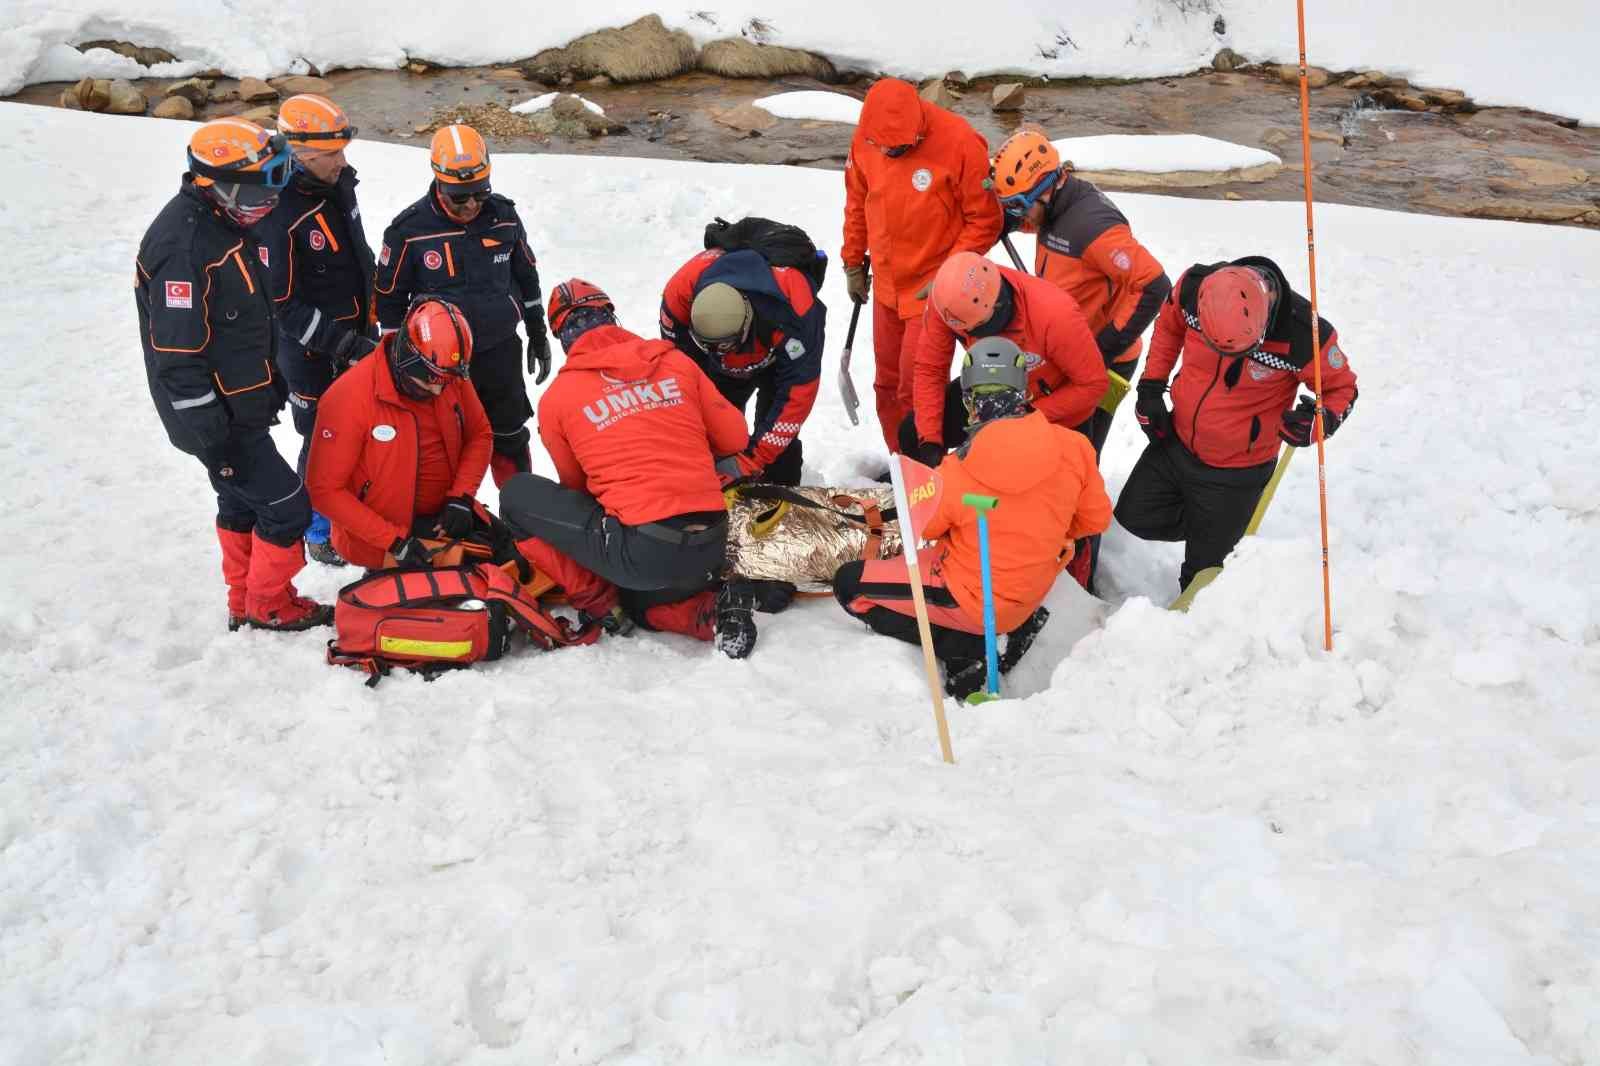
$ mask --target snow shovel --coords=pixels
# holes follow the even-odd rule
[[[1298,449],[1291,446],[1282,448],[1274,471],[1263,491],[1245,531],[1246,536],[1254,535],[1258,532],[1268,508],[1294,454]],[[1187,612],[1194,600],[1195,596],[1219,576],[1222,572],[1222,567],[1209,567],[1197,573],[1189,584],[1169,606],[1170,611]]]
[[[986,688],[966,697],[967,704],[979,704],[1000,698],[996,624],[991,576],[990,547],[987,513],[999,504],[996,497],[966,492],[961,501],[976,511],[977,516],[983,608],[985,655],[987,669]]]
[[[854,304],[844,348],[841,354],[838,372],[838,388],[847,414],[853,426],[860,425],[858,413],[859,400],[850,375],[850,360],[858,323],[863,304]]]

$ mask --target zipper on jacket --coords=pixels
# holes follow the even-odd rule
[[[1191,430],[1190,445],[1191,451],[1198,455],[1198,447],[1196,443],[1197,435],[1198,419],[1205,400],[1209,397],[1209,393],[1214,389],[1221,372],[1221,358],[1219,357],[1214,368],[1213,378],[1197,403],[1191,421]]]
[[[373,482],[370,479],[365,481],[358,493],[357,496],[358,501],[364,501],[365,498]]]

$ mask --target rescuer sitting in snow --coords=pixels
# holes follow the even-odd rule
[[[730,658],[745,658],[755,646],[754,596],[742,582],[719,585],[729,527],[715,459],[745,450],[749,437],[742,413],[720,395],[702,371],[668,341],[644,339],[618,326],[610,297],[591,283],[574,278],[556,287],[549,301],[549,324],[567,353],[565,362],[542,397],[538,414],[539,435],[554,463],[560,483],[532,474],[514,476],[501,490],[502,514],[520,537],[534,537],[622,589],[622,605],[640,625],[712,641]]]
[[[936,510],[920,534],[935,544],[917,556],[931,624],[934,653],[945,665],[947,692],[961,699],[981,688],[985,680],[983,601],[976,512],[962,503],[965,493],[993,496],[1000,502],[988,515],[993,596],[997,631],[1010,634],[999,665],[1004,673],[1017,664],[1049,616],[1041,605],[1061,570],[1072,560],[1076,539],[1104,531],[1112,513],[1090,441],[1082,434],[1055,423],[1027,403],[1029,380],[1025,352],[1007,338],[978,340],[966,356],[961,376],[962,398],[970,420],[967,442],[937,467],[942,486]],[[841,605],[876,631],[915,644],[919,638],[904,558],[848,562],[834,576],[834,592]]]
[[[1314,381],[1310,301],[1292,291],[1282,270],[1270,258],[1248,257],[1231,262],[1193,266],[1182,275],[1160,311],[1137,393],[1136,416],[1149,441],[1117,501],[1115,517],[1132,535],[1149,540],[1186,542],[1179,582],[1181,591],[1204,569],[1220,566],[1242,537],[1273,470],[1280,442],[1302,448],[1314,442],[1315,400],[1306,396],[1295,402],[1299,386]],[[1324,402],[1324,435],[1331,436],[1350,414],[1357,395],[1357,381],[1330,322],[1318,322]],[[1168,377],[1182,356],[1171,390],[1172,410],[1165,401]]]

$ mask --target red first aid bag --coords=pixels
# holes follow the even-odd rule
[[[335,605],[336,638],[328,643],[327,662],[367,671],[369,687],[396,666],[429,674],[500,658],[519,633],[543,649],[594,642],[600,634],[598,623],[576,626],[546,609],[534,590],[552,585],[535,572],[534,581],[524,586],[506,569],[485,562],[448,567],[377,570],[341,589]]]

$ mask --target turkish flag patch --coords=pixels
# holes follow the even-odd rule
[[[386,266],[389,264],[391,256],[390,247],[386,244],[382,244],[379,256],[379,263]]]
[[[269,252],[267,246],[263,245],[257,245],[257,252],[259,260],[263,266],[270,267],[269,256]]]
[[[192,309],[192,283],[188,281],[166,281],[165,286],[165,293],[166,307],[174,309]]]

